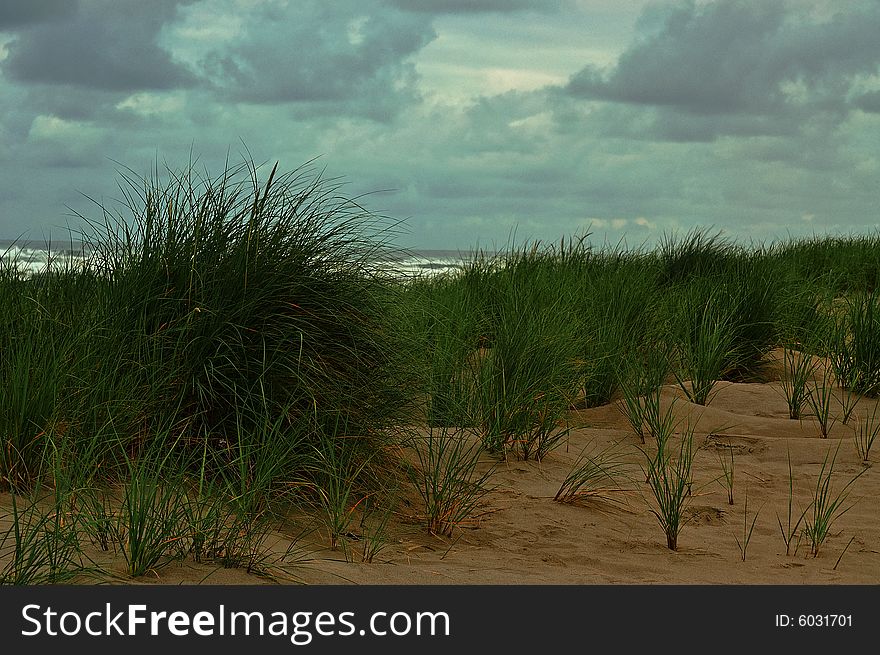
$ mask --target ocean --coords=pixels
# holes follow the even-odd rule
[[[82,245],[69,242],[52,242],[0,240],[0,267],[12,266],[26,277],[53,269],[62,270],[68,266],[78,267],[84,265],[86,258]],[[403,279],[439,274],[459,270],[477,254],[470,251],[425,249],[423,250],[397,251],[389,253],[387,259],[376,262],[377,267],[393,272],[397,276]]]

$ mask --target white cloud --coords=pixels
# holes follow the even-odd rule
[[[147,117],[159,115],[170,115],[181,111],[185,104],[185,95],[179,92],[163,93],[142,92],[133,94],[117,104],[115,109],[122,110],[127,110],[141,116]]]
[[[369,16],[359,16],[349,21],[347,28],[348,43],[353,46],[357,46],[363,43],[366,37],[364,32],[364,28],[369,19]]]
[[[62,119],[55,116],[47,115],[39,115],[34,118],[29,133],[29,139],[36,141],[47,141],[68,139],[73,136],[84,134],[84,125]]]

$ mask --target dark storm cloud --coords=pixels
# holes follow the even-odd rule
[[[134,0],[82,0],[78,5],[78,10],[63,21],[40,22],[23,27],[8,47],[10,56],[1,64],[4,74],[13,80],[27,84],[40,83],[121,92],[145,89],[167,89],[192,85],[196,81],[190,73],[172,61],[168,53],[158,46],[157,37],[163,25],[175,15],[178,5],[187,4],[193,0],[157,0],[149,2]]]
[[[108,113],[119,100],[121,94],[108,91],[77,87],[69,87],[60,93],[56,87],[47,85],[38,85],[25,89],[27,113],[34,115],[38,114],[53,115],[66,120],[88,120],[102,116],[106,118]]]
[[[543,10],[559,8],[564,0],[385,0],[385,3],[406,11],[430,13],[436,14],[453,13],[459,14],[493,12],[514,12],[524,10]]]
[[[873,92],[866,93],[856,98],[854,104],[863,111],[871,113],[880,113],[880,91],[875,91]]]
[[[343,113],[380,119],[394,115],[402,105],[417,97],[415,67],[409,59],[436,37],[430,17],[406,13],[369,2],[353,2],[334,5],[332,10],[319,3],[292,3],[285,7],[277,7],[271,12],[253,11],[244,16],[241,31],[235,38],[215,47],[208,42],[193,67],[221,97],[241,102],[269,104],[298,103],[297,113]]]
[[[658,109],[655,133],[662,138],[665,130],[674,138],[690,138],[673,123],[686,119],[693,123],[693,140],[707,140],[718,134],[758,134],[786,129],[786,120],[804,120],[820,112],[838,112],[842,119],[848,110],[846,95],[856,76],[877,74],[880,61],[880,3],[870,2],[848,5],[851,10],[820,22],[805,19],[795,3],[736,0],[721,0],[702,6],[687,1],[662,11],[655,8],[641,20],[642,36],[623,53],[610,71],[587,66],[571,78],[564,91],[575,98],[614,102]]]
[[[14,29],[24,25],[60,19],[75,13],[77,9],[77,0],[4,0],[0,5],[0,31]]]

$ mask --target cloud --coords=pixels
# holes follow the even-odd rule
[[[295,111],[318,114],[347,113],[381,119],[394,115],[401,106],[417,97],[415,68],[410,58],[436,37],[429,16],[416,15],[381,5],[374,0],[336,2],[331,6],[318,2],[246,4],[232,0],[205,0],[181,11],[179,20],[167,30],[165,39],[180,60],[222,99],[248,103],[295,103],[301,106]]]
[[[405,11],[438,14],[457,14],[488,13],[492,12],[505,13],[516,12],[524,10],[535,10],[544,11],[557,9],[563,4],[564,0],[385,0],[385,3]]]
[[[114,108],[135,116],[124,100],[139,93],[165,93],[180,90],[204,90],[213,94],[215,103],[287,105],[294,118],[334,115],[362,116],[381,121],[390,120],[405,106],[420,99],[413,56],[436,37],[431,15],[404,11],[376,0],[341,0],[336,3],[227,0],[79,0],[63,21],[36,20],[40,16],[32,10],[32,20],[13,33],[13,40],[5,44],[0,66],[6,78],[28,88],[35,111],[75,120],[111,113]]]
[[[164,24],[174,16],[178,8],[193,0],[156,0],[148,3],[135,0],[81,0],[63,21],[53,20],[23,24],[15,40],[8,45],[8,57],[1,63],[4,74],[14,81],[27,84],[65,85],[72,87],[116,92],[187,87],[195,84],[195,77],[172,60],[168,53],[157,45],[158,35]],[[50,13],[46,4],[41,15],[45,18]]]
[[[860,79],[877,74],[880,61],[880,2],[848,3],[850,11],[816,19],[799,3],[736,0],[718,0],[705,4],[682,2],[646,11],[639,23],[640,35],[608,70],[588,65],[572,76],[563,91],[573,98],[630,105],[651,112],[650,131],[656,137],[677,140],[710,140],[721,134],[762,134],[789,132],[792,121],[801,122],[819,114],[836,113],[841,121],[851,108],[846,99],[851,86]]]
[[[861,95],[856,98],[854,104],[863,111],[871,113],[880,113],[880,91],[873,91]]]
[[[77,9],[78,0],[4,0],[0,5],[0,31],[17,28],[26,25],[43,22],[60,20],[74,14]]]
[[[875,227],[880,160],[880,99],[875,40],[859,36],[873,28],[874,5],[854,0],[843,8],[829,0],[658,4],[642,15],[633,41],[632,19],[644,0],[582,0],[556,15],[531,13],[554,2],[473,2],[471,13],[451,2],[361,0],[214,0],[149,2],[80,0],[65,20],[77,39],[66,42],[76,56],[112,58],[135,74],[131,82],[110,84],[85,70],[59,80],[12,77],[7,61],[0,61],[0,165],[13,192],[0,195],[0,237],[64,222],[65,206],[96,216],[79,192],[104,200],[116,197],[113,160],[147,175],[157,160],[178,170],[195,153],[199,166],[217,174],[228,156],[235,164],[244,141],[256,160],[288,170],[317,156],[328,177],[342,176],[347,196],[361,196],[366,208],[407,221],[401,245],[415,247],[505,246],[507,238],[556,240],[593,225],[595,242],[616,241],[624,232],[634,246],[672,229],[715,224],[731,234],[768,238],[788,231]],[[0,34],[0,56],[23,57],[47,39],[55,22],[44,14]],[[167,66],[159,80],[144,77],[137,58]],[[821,3],[832,11],[795,12]],[[576,90],[571,73],[577,70],[585,87]],[[679,85],[667,96],[663,84]]]

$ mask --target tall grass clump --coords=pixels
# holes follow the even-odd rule
[[[857,292],[846,298],[846,308],[838,317],[829,353],[841,386],[845,386],[862,395],[874,397],[880,393],[880,290],[874,290]]]
[[[856,292],[869,292],[877,289],[880,282],[880,234],[876,233],[865,235],[815,236],[792,240],[780,245],[776,251],[776,257],[788,265],[798,278],[808,283],[822,287],[834,293],[847,295]]]
[[[342,194],[341,185],[305,167],[287,174],[246,161],[214,176],[192,165],[181,170],[154,171],[145,179],[126,169],[120,175],[121,202],[101,205],[98,220],[86,218],[76,237],[84,243],[85,265],[25,277],[5,257],[0,267],[0,489],[28,490],[46,481],[70,492],[62,510],[97,547],[122,553],[130,575],[140,575],[182,555],[250,567],[260,557],[274,498],[293,488],[310,489],[324,480],[316,455],[326,443],[354,437],[363,445],[355,455],[368,462],[396,428],[412,418],[416,372],[407,333],[398,329],[402,287],[376,263],[385,260],[394,226]]]
[[[737,381],[761,379],[767,353],[779,344],[780,332],[787,321],[785,315],[798,305],[796,291],[788,298],[783,276],[764,250],[760,249],[739,258],[724,278],[721,287],[725,290],[726,312],[729,316],[734,329],[735,359],[731,362],[732,368],[726,379]]]
[[[741,381],[761,377],[765,356],[778,342],[780,317],[777,307],[780,295],[774,269],[761,253],[750,253],[731,258],[726,269],[713,275],[694,278],[671,294],[670,323],[671,341],[678,355],[679,383],[693,403],[705,404],[710,400],[715,383],[720,380]]]
[[[406,314],[415,347],[423,358],[419,361],[426,406],[425,411],[428,424],[432,426],[461,426],[473,424],[475,415],[473,375],[473,367],[481,345],[487,344],[488,312],[483,297],[489,268],[485,259],[479,258],[469,264],[465,270],[456,276],[444,275],[413,281],[406,290],[403,300],[406,305]]]
[[[145,415],[153,408],[154,389],[161,389],[164,381],[154,375],[155,385],[149,385],[142,375],[144,362],[125,354],[139,338],[129,330],[111,330],[108,316],[119,309],[106,302],[106,282],[89,269],[79,269],[63,262],[46,271],[25,278],[7,261],[0,268],[0,456],[0,488],[30,489],[39,484],[45,462],[43,456],[56,442],[63,442],[66,453],[91,451],[89,465],[96,469],[102,460],[95,443],[97,434],[108,436],[108,432],[134,434],[139,430]]]
[[[35,484],[48,435],[61,421],[57,407],[65,394],[66,366],[77,356],[79,348],[76,332],[66,319],[67,305],[61,297],[73,278],[66,273],[37,275],[30,279],[22,279],[13,260],[4,260],[0,265],[0,489],[26,489]]]
[[[673,319],[672,337],[678,366],[673,369],[679,384],[691,402],[705,406],[711,399],[716,384],[732,371],[735,358],[735,327],[730,316],[723,311],[723,292],[712,287],[707,291],[701,286],[687,289],[681,298]]]
[[[675,234],[664,234],[658,249],[659,266],[658,281],[661,285],[667,287],[689,282],[691,279],[714,274],[724,270],[737,255],[737,248],[719,231],[714,232],[701,228],[694,228],[682,236]]]
[[[511,256],[505,267],[497,272],[493,281],[492,343],[476,355],[474,382],[480,432],[485,449],[495,453],[512,453],[524,459],[541,459],[556,446],[567,433],[567,413],[576,395],[580,376],[574,327],[566,308],[564,286],[560,294],[558,269],[552,254],[525,248]]]
[[[106,283],[106,302],[113,310],[111,330],[138,335],[125,359],[146,362],[148,377],[162,382],[163,406],[178,407],[198,445],[204,437],[216,444],[227,440],[226,432],[245,434],[236,423],[236,409],[242,397],[261,397],[270,417],[304,418],[323,429],[374,435],[398,422],[408,406],[403,360],[407,352],[387,317],[398,298],[386,275],[374,263],[386,249],[390,229],[385,221],[341,195],[340,185],[305,168],[282,174],[276,164],[264,178],[253,161],[228,167],[216,177],[198,173],[196,166],[143,179],[126,170],[121,175],[122,205],[102,207],[103,221],[91,221],[89,235]]]
[[[583,372],[583,400],[587,408],[609,403],[621,385],[620,364],[632,352],[643,348],[646,341],[653,340],[655,296],[653,266],[641,252],[625,253],[615,250],[607,250],[597,253],[580,252],[578,258],[568,257],[574,279],[569,283],[577,292],[573,299],[574,318],[577,322],[582,350]]]
[[[660,344],[653,343],[638,351],[632,356],[622,361],[618,376],[623,397],[622,408],[633,431],[640,439],[641,443],[645,443],[646,431],[654,435],[659,431],[657,425],[661,418],[660,405],[662,387],[669,368],[668,358]]]

